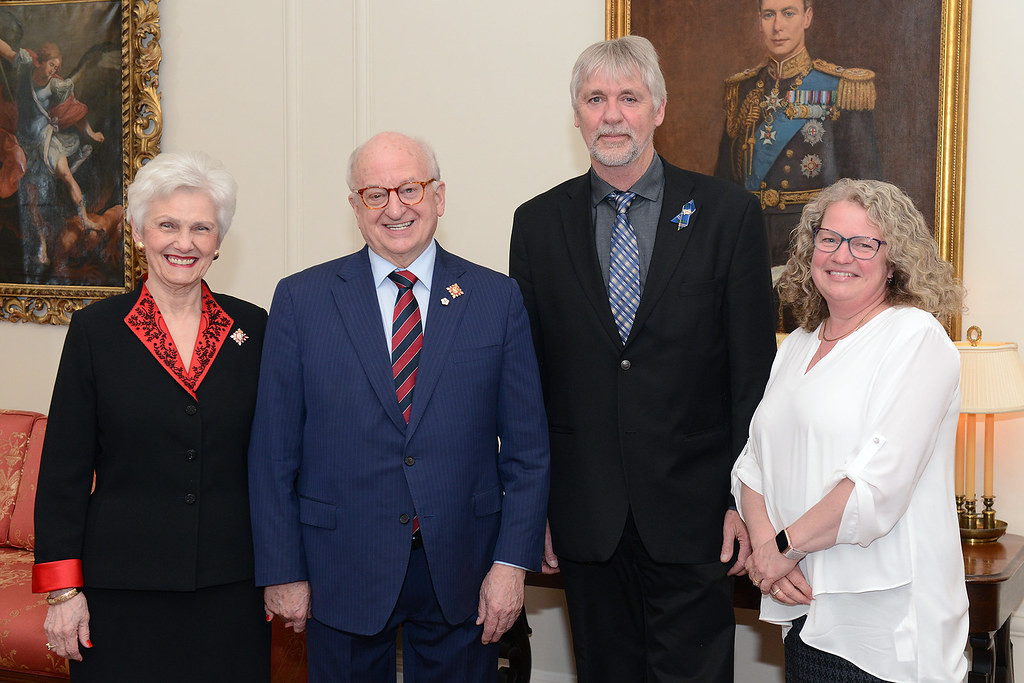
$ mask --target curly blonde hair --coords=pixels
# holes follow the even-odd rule
[[[820,226],[827,208],[836,202],[847,201],[866,209],[868,221],[878,229],[887,245],[886,256],[888,265],[893,268],[893,275],[887,282],[886,302],[894,306],[913,306],[929,312],[938,317],[957,314],[963,310],[963,287],[955,277],[952,265],[939,257],[937,245],[920,212],[906,194],[894,185],[881,181],[844,178],[826,188],[804,208],[799,224],[791,233],[790,256],[778,286],[782,304],[792,307],[798,326],[812,332],[829,314],[827,303],[813,283],[811,266],[814,252],[813,231]]]

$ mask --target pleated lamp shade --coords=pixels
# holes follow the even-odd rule
[[[960,412],[971,414],[988,414],[1024,411],[1024,363],[1019,356],[1017,343],[991,342],[979,342],[974,347],[968,342],[955,342],[961,357],[961,390],[962,402]]]

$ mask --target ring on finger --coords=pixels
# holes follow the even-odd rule
[[[771,594],[773,597],[777,595],[780,591],[780,589],[776,587],[771,592]]]
[[[47,641],[46,646],[47,650],[51,651],[55,651],[56,650],[56,646],[48,642]]]
[[[758,586],[760,585],[760,579],[753,579],[752,577],[751,582],[752,580],[753,585]]]

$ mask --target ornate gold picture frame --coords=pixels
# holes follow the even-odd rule
[[[964,220],[964,173],[967,109],[971,0],[904,0],[898,4],[883,0],[813,0],[813,21],[806,34],[809,55],[840,66],[874,71],[877,96],[874,118],[882,178],[905,188],[934,229],[941,256],[953,265],[958,278],[962,276]],[[606,39],[633,33],[649,38],[659,51],[668,88],[666,119],[655,135],[655,146],[669,161],[700,172],[715,174],[725,122],[725,80],[762,63],[766,55],[759,38],[757,0],[606,0]],[[946,322],[952,338],[960,338],[960,317]]]
[[[0,0],[0,321],[67,325],[73,312],[93,300],[132,290],[143,272],[125,217],[125,189],[143,162],[158,154],[162,128],[158,75],[161,61],[158,0]]]

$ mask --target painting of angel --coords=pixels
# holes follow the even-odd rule
[[[123,280],[124,245],[123,241],[120,2],[70,2],[53,4],[0,4],[0,281],[34,285],[122,286]]]

